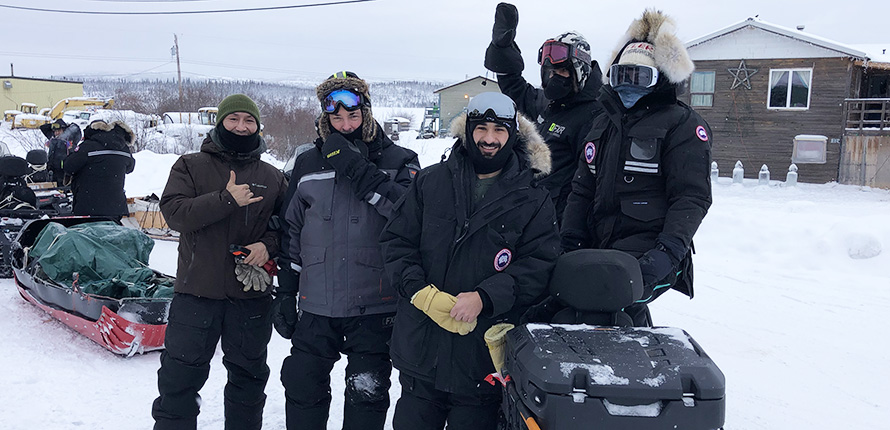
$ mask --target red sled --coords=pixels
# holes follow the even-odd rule
[[[143,297],[117,298],[85,293],[76,288],[60,284],[39,275],[41,271],[39,264],[27,264],[23,249],[32,245],[37,235],[48,222],[59,222],[67,227],[84,222],[93,222],[107,219],[79,218],[34,220],[23,227],[13,246],[11,262],[18,291],[22,297],[64,324],[112,352],[127,357],[164,348],[164,341],[170,302],[170,298],[147,298]],[[172,277],[155,272],[157,276],[172,279]]]

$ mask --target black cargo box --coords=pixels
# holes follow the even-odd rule
[[[505,398],[505,411],[512,428],[524,428],[518,417],[518,411],[527,408],[542,430],[601,429],[613,430],[684,429],[720,429],[725,420],[725,376],[696,342],[682,329],[666,327],[647,328],[546,324],[527,324],[511,330],[507,335],[504,375],[511,379]],[[515,405],[519,400],[525,405]]]

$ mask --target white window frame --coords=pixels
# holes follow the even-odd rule
[[[708,108],[714,106],[716,87],[716,71],[704,70],[702,71],[694,71],[692,76],[690,78],[689,82],[690,102],[690,106],[695,107],[704,107]],[[696,75],[701,75],[704,74],[710,74],[712,78],[713,87],[710,92],[693,92],[693,80]],[[711,103],[707,105],[700,105],[694,104],[694,97],[698,95],[703,96],[710,96]]]
[[[766,101],[766,105],[769,110],[794,110],[801,111],[808,110],[810,106],[813,89],[812,87],[813,73],[813,68],[786,68],[782,69],[770,69],[767,99]],[[791,97],[791,84],[793,81],[794,72],[809,72],[809,77],[807,89],[807,102],[806,107],[790,107]],[[774,107],[770,106],[770,102],[772,93],[774,72],[788,72],[789,74],[788,86],[786,94],[786,99],[785,106],[779,107]]]

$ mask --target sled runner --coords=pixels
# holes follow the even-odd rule
[[[688,333],[678,328],[664,327],[632,327],[621,309],[637,300],[642,292],[641,277],[636,259],[620,251],[606,250],[580,250],[560,257],[551,279],[550,292],[564,304],[573,306],[555,315],[553,323],[532,323],[519,326],[507,332],[503,376],[506,380],[503,408],[509,429],[573,429],[590,428],[610,430],[687,429],[709,430],[722,428],[725,417],[725,381],[723,373]],[[585,283],[566,285],[565,279],[585,279]]]
[[[154,242],[138,231],[124,227],[106,219],[85,217],[33,220],[23,226],[12,247],[12,265],[18,290],[24,299],[41,309],[71,328],[116,354],[127,356],[163,348],[166,325],[174,278],[160,273],[145,266]]]

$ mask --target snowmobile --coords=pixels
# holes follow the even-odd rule
[[[498,373],[491,375],[501,382],[504,391],[502,428],[510,430],[569,429],[591,428],[612,430],[681,429],[711,430],[723,428],[725,417],[725,379],[723,374],[698,343],[682,329],[669,327],[633,327],[633,319],[622,310],[642,296],[642,277],[637,259],[621,251],[584,249],[562,255],[554,268],[549,288],[559,310],[545,322],[530,322],[508,330],[501,338],[504,344],[502,357],[496,357],[488,331],[486,335]]]
[[[13,274],[9,263],[12,241],[25,222],[35,219],[70,215],[72,209],[70,191],[66,188],[52,188],[33,190],[27,184],[25,178],[33,172],[27,161],[19,156],[0,156],[0,278],[11,278]]]
[[[154,242],[140,231],[124,227],[117,222],[102,217],[74,217],[31,220],[24,225],[12,245],[11,263],[17,288],[22,297],[66,325],[114,353],[128,357],[140,353],[163,349],[169,306],[172,299],[174,278],[151,269],[146,266]]]

